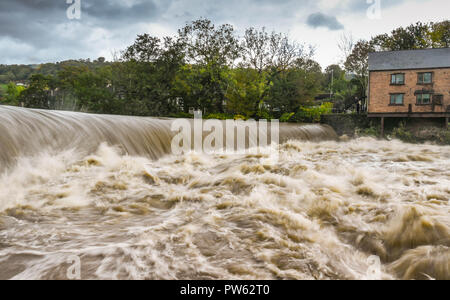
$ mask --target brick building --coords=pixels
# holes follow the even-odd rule
[[[443,118],[447,127],[450,114],[450,48],[443,48],[439,49],[414,50],[402,51],[378,52],[369,54],[369,83],[368,116],[372,117],[381,118],[382,128],[384,127],[384,119],[389,117],[402,118]]]

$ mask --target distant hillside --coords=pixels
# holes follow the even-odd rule
[[[28,81],[31,76],[35,74],[50,75],[55,75],[66,66],[87,66],[90,68],[94,68],[105,65],[110,64],[109,62],[106,62],[104,58],[100,57],[99,59],[93,61],[89,60],[69,60],[61,62],[53,63],[40,64],[26,65],[0,65],[0,84],[6,84],[10,82],[24,82]]]

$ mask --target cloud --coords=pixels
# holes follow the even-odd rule
[[[318,13],[314,13],[308,16],[306,23],[309,26],[315,28],[324,27],[329,29],[330,30],[340,30],[344,29],[344,25],[343,25],[339,22],[335,16],[329,16],[319,12]]]
[[[171,0],[81,0],[81,10],[82,14],[80,20],[68,20],[66,12],[69,6],[65,0],[1,0],[0,5],[0,46],[1,52],[0,63],[36,63],[69,59],[94,58],[116,50],[121,50],[134,39],[136,35],[147,30],[142,24],[147,23],[157,23],[160,17],[171,4]],[[20,51],[4,51],[10,48],[16,48],[21,44]]]
[[[270,30],[286,33],[299,42],[317,44],[317,59],[324,64],[334,62],[333,56],[336,51],[336,30],[343,29],[354,32],[358,38],[370,38],[370,34],[389,31],[400,25],[404,26],[421,20],[428,21],[422,17],[410,17],[412,13],[409,8],[414,3],[422,7],[417,12],[427,11],[426,16],[446,13],[440,8],[446,6],[448,0],[382,0],[382,13],[387,17],[378,23],[367,19],[366,12],[370,5],[364,0],[212,0],[80,0],[82,9],[81,20],[69,20],[65,12],[70,5],[64,0],[0,0],[0,64],[53,62],[69,59],[89,58],[94,59],[102,55],[111,60],[111,52],[122,50],[133,42],[137,34],[147,33],[161,37],[165,35],[172,35],[187,22],[203,17],[210,19],[216,24],[231,23],[240,36],[247,27],[265,27]],[[406,13],[391,17],[390,11],[396,11],[401,7]],[[315,29],[320,27],[330,29],[318,36]]]

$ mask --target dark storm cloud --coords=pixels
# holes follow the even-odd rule
[[[48,56],[40,59],[52,60],[67,59],[72,55],[82,56],[90,52],[94,58],[97,50],[98,45],[89,44],[86,40],[97,30],[113,31],[144,22],[156,21],[159,15],[165,11],[172,1],[162,0],[81,0],[82,14],[81,20],[68,20],[66,12],[69,6],[65,0],[0,0],[0,50],[4,54],[0,56],[0,63],[8,63],[16,60],[13,50],[7,48],[14,42],[17,47],[25,49],[34,48],[29,53],[28,57],[17,57],[23,61],[36,61],[36,52],[49,49]],[[59,57],[51,57],[50,53],[56,52]],[[134,36],[138,32],[133,32],[130,36]]]
[[[310,26],[314,28],[323,27],[327,28],[330,30],[340,30],[344,29],[344,26],[339,22],[335,16],[329,16],[319,12],[320,13],[315,13],[308,16],[306,23]]]
[[[82,10],[91,20],[95,20],[100,23],[106,23],[110,24],[117,23],[124,25],[130,22],[134,23],[138,22],[154,20],[170,6],[171,0],[166,0],[162,1],[148,0],[135,1],[128,5],[123,1],[118,0],[100,1],[88,1],[84,0],[82,3]]]
[[[64,0],[2,0],[0,3],[0,36],[9,36],[16,39],[22,39],[34,42],[47,42],[46,36],[58,37],[51,33],[55,25],[73,22],[69,20],[66,15],[66,10],[70,5]],[[169,5],[170,1],[162,1],[158,4],[150,0],[134,1],[127,5],[126,1],[114,0],[81,0],[82,10],[82,19],[78,22],[83,22],[91,26],[103,26],[107,27],[120,25],[125,26],[131,23],[147,21],[154,19],[161,11]]]
[[[65,8],[64,2],[58,1],[44,1],[40,0],[34,1],[23,1],[25,0],[13,1],[8,0],[0,2],[0,36],[9,36],[18,39],[25,39],[34,37],[39,30],[47,25],[63,21],[65,16],[64,14]]]
[[[324,6],[325,1],[309,0],[158,0],[81,0],[82,10],[81,20],[69,20],[66,15],[66,11],[69,6],[65,0],[0,0],[0,63],[22,62],[79,58],[89,55],[93,58],[104,49],[119,50],[127,43],[132,42],[134,37],[153,26],[153,33],[174,32],[185,23],[201,17],[206,17],[217,23],[231,22],[239,31],[249,26],[260,27],[264,26],[271,30],[288,31],[293,25],[307,24],[312,28],[325,27],[331,30],[338,30],[344,27],[338,20],[349,14],[362,14],[369,6],[365,0],[350,0],[338,2],[329,7]],[[382,8],[403,2],[405,0],[382,0]]]

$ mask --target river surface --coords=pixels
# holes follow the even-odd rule
[[[80,279],[450,279],[450,146],[413,145],[400,142],[363,138],[337,142],[328,128],[317,125],[281,128],[281,144],[255,155],[242,152],[214,155],[192,152],[176,156],[170,155],[168,142],[173,137],[166,120],[124,117],[99,116],[71,113],[35,111],[0,106],[0,170],[0,279],[68,279],[74,263],[79,259]]]

